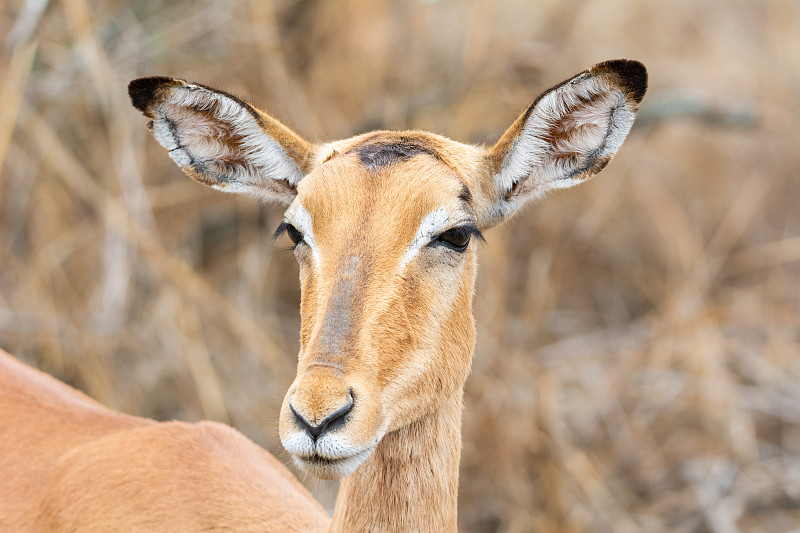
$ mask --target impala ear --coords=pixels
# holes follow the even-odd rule
[[[639,105],[647,89],[647,71],[641,63],[629,60],[615,60],[601,63],[544,92],[487,153],[493,179],[494,202],[489,219],[491,224],[496,223],[514,212],[527,201],[538,198],[554,189],[571,187],[587,180],[604,168],[619,149],[631,128]]]
[[[130,81],[128,91],[133,105],[151,119],[148,126],[156,139],[168,151],[170,156],[187,175],[203,184],[229,192],[247,192],[268,200],[288,205],[295,196],[297,183],[309,172],[314,146],[272,117],[234,96],[205,86],[167,77],[149,77]]]

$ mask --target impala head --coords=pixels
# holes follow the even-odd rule
[[[226,93],[172,78],[145,78],[131,82],[129,89],[133,104],[152,120],[148,127],[188,176],[222,191],[247,192],[287,207],[279,230],[295,243],[294,253],[300,266],[302,326],[297,377],[285,396],[280,419],[281,441],[301,468],[323,479],[348,475],[367,458],[385,434],[408,425],[435,411],[439,403],[460,393],[470,368],[475,332],[470,305],[476,273],[476,245],[482,231],[509,217],[523,204],[557,188],[571,187],[588,179],[607,165],[629,132],[647,84],[646,70],[639,62],[621,60],[602,63],[543,93],[492,147],[470,146],[424,132],[375,132],[327,144],[311,145],[269,115]]]

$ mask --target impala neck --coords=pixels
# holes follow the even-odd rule
[[[351,475],[342,479],[330,531],[334,533],[372,531],[377,532],[422,531],[457,532],[457,507],[458,475],[461,447],[461,419],[463,390],[459,390],[435,412],[416,422],[385,435],[371,456]]]

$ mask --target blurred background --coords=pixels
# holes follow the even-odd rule
[[[389,1],[343,0],[159,1],[9,0],[0,5],[0,347],[120,411],[160,419],[211,419],[229,423],[286,461],[277,436],[277,409],[294,374],[299,324],[297,266],[286,242],[270,239],[282,213],[248,198],[223,195],[186,179],[147,132],[144,118],[130,106],[125,87],[131,78],[157,74],[184,77],[245,96],[312,140],[330,140],[374,129],[420,128],[474,143],[493,143],[539,92],[597,62],[619,57],[639,59],[650,69],[650,88],[633,131],[613,163],[591,183],[556,194],[485,236],[475,306],[478,334],[473,371],[466,388],[459,521],[464,532],[800,532],[800,8],[798,1],[692,0]],[[337,485],[305,480],[323,503],[331,509]]]

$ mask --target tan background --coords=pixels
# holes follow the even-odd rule
[[[310,139],[327,140],[378,128],[423,128],[470,142],[493,142],[540,91],[596,62],[617,57],[639,58],[650,69],[650,86],[638,123],[616,160],[594,182],[556,194],[486,236],[475,307],[479,333],[473,372],[467,385],[459,524],[467,532],[786,532],[800,529],[800,53],[800,4],[789,0],[579,1],[160,1],[141,2],[68,0],[49,2],[12,0],[0,6],[0,170],[0,346],[119,410],[160,419],[214,419],[228,422],[285,460],[277,438],[277,407],[293,374],[298,334],[298,271],[285,241],[270,241],[281,214],[274,209],[204,188],[184,177],[147,133],[144,119],[129,105],[125,85],[141,75],[176,75],[248,96]],[[310,482],[320,499],[330,506],[336,485]]]

